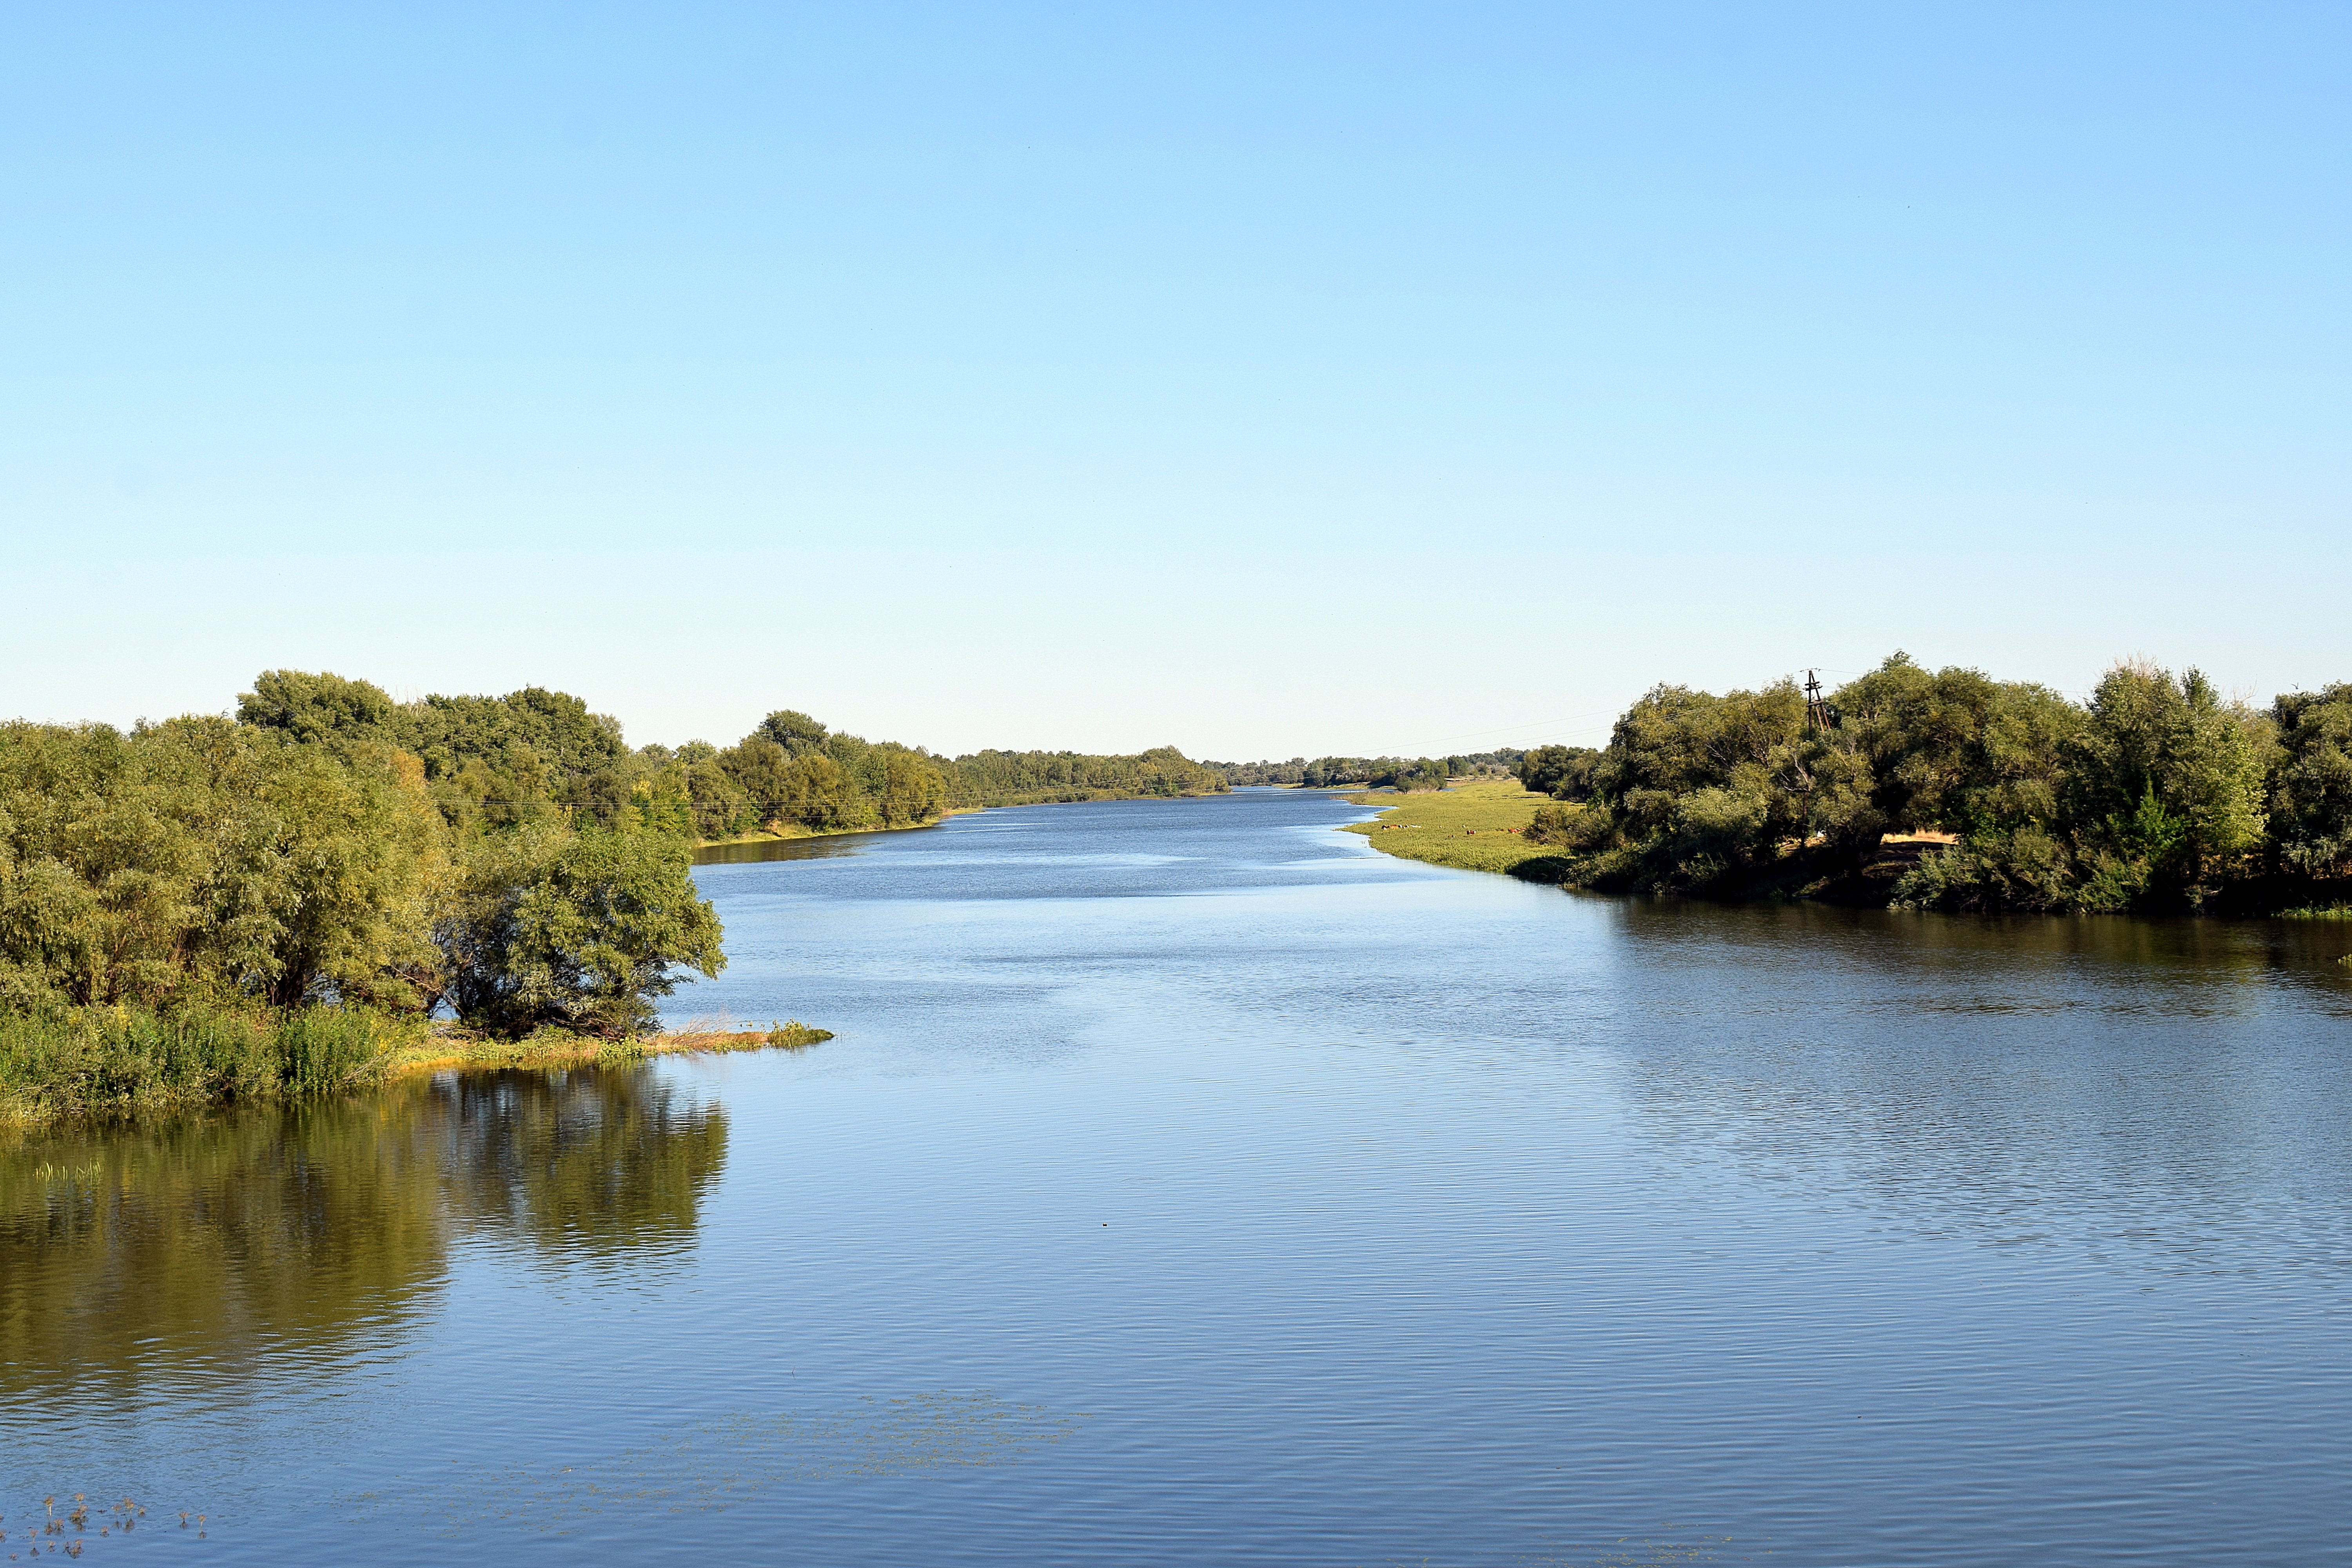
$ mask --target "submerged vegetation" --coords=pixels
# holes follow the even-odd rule
[[[2223,697],[2203,675],[2128,661],[2109,670],[2087,701],[1958,667],[1932,672],[1901,654],[1815,702],[1791,680],[1722,695],[1660,685],[1620,718],[1604,750],[1542,747],[1521,757],[1521,779],[1560,803],[1534,814],[1524,836],[1555,853],[1549,879],[1602,889],[1848,898],[1951,910],[2252,911],[2352,904],[2352,684],[2278,697],[2266,710]]]

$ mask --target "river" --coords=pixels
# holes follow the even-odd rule
[[[2346,925],[1970,919],[1599,899],[1387,858],[1334,826],[1363,814],[1327,795],[1252,791],[1213,799],[1032,807],[698,869],[728,929],[729,970],[671,998],[672,1017],[798,1018],[838,1031],[818,1047],[612,1071],[451,1077],[350,1102],[34,1142],[0,1154],[0,1551],[19,1552],[46,1497],[89,1499],[84,1561],[622,1563],[1391,1564],[2325,1563],[2352,1561],[2352,982]],[[123,1497],[148,1508],[132,1532],[95,1533]]]

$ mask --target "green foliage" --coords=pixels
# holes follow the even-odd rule
[[[1208,761],[1200,765],[1221,774],[1230,787],[1276,785],[1320,787],[1350,783],[1370,783],[1384,770],[1392,769],[1406,759],[1393,757],[1375,759],[1325,757],[1311,763],[1302,755],[1285,762],[1231,763]],[[1506,747],[1494,752],[1449,755],[1444,762],[1445,773],[1455,778],[1497,778],[1514,775],[1524,753]]]
[[[1520,754],[1515,773],[1527,790],[1578,803],[1591,799],[1595,786],[1595,774],[1601,753],[1593,748],[1556,745],[1541,746]]]
[[[1408,762],[1399,761],[1375,771],[1367,782],[1372,787],[1392,788],[1406,793],[1443,791],[1450,781],[1445,763],[1433,759],[1423,758]]]
[[[898,827],[936,820],[947,812],[949,798],[947,779],[929,758],[896,748],[878,750],[879,779],[874,796],[880,818],[885,826]]]
[[[1591,816],[1546,820],[1534,830],[1573,854],[1566,879],[1605,889],[1730,891],[1832,881],[1874,859],[1887,834],[1956,834],[1952,847],[1927,854],[1892,889],[1896,901],[1915,907],[2051,910],[2200,909],[2272,865],[2309,879],[2338,875],[2352,857],[2352,687],[2279,700],[2270,715],[2222,699],[2201,674],[2118,664],[2080,707],[2042,686],[1996,681],[1972,669],[1926,670],[1900,653],[1833,693],[1827,727],[1813,726],[1793,681],[1722,696],[1660,686],[1619,719],[1609,746],[1589,765]],[[1522,773],[1540,784],[1569,774],[1566,748],[1541,748],[1522,758]]]
[[[2296,872],[2314,877],[2341,877],[2352,872],[2352,683],[2338,683],[2315,693],[2294,693],[2276,698],[2272,711],[2280,748],[2268,790],[2268,806],[2281,863]]]
[[[501,697],[432,695],[414,703],[395,704],[379,687],[331,675],[281,670],[265,672],[239,700],[238,721],[300,742],[341,751],[366,745],[391,746],[421,759],[429,792],[451,826],[506,826],[584,811],[604,826],[617,826],[645,761],[630,756],[616,720],[591,713],[581,699],[532,686]]]
[[[413,762],[364,742],[341,756],[220,719],[187,718],[122,733],[102,726],[0,725],[0,1006],[58,999],[80,1005],[158,1005],[179,995],[241,994],[287,1007],[318,1000],[415,1006],[436,963],[425,931],[446,875],[442,834]]]
[[[2117,909],[2149,901],[2196,906],[2263,841],[2264,784],[2276,737],[2267,716],[2222,700],[2200,673],[2193,669],[2178,679],[2145,664],[2116,665],[2100,682],[2067,760],[2062,816],[2074,829],[2086,864],[2085,908]]]
[[[987,751],[958,756],[949,764],[950,801],[957,805],[1008,805],[1045,802],[1127,797],[1168,797],[1223,792],[1230,787],[1222,773],[1189,759],[1174,747],[1161,747],[1129,755],[1093,755],[1070,752]]]
[[[1549,804],[1538,806],[1521,835],[1526,843],[1558,847],[1578,853],[1591,851],[1607,832],[1608,820],[1606,813],[1585,809],[1574,804]]]
[[[1230,787],[1297,785],[1303,783],[1307,759],[1300,755],[1286,761],[1265,761],[1254,763],[1204,762],[1202,765],[1220,773]]]
[[[184,999],[160,1008],[128,1005],[74,1007],[49,1002],[24,1011],[0,1010],[0,1121],[140,1113],[229,1101],[316,1096],[370,1080],[379,1074],[393,1051],[420,1026],[357,1009],[317,1006],[284,1013]]]
[[[554,1022],[611,1035],[645,1023],[681,967],[716,972],[719,926],[688,872],[696,774],[716,759],[635,756],[579,700],[531,688],[505,699],[434,698],[402,706],[363,681],[273,670],[241,700],[242,721],[191,717],[121,732],[101,726],[0,725],[0,1014],[13,1031],[2,1090],[47,1115],[333,1089],[374,1060],[371,1016],[421,1017],[442,1002],[499,1029]],[[918,780],[899,780],[893,808],[928,800]]]
[[[681,968],[715,975],[724,965],[719,925],[709,905],[696,895],[688,872],[691,847],[680,837],[649,833],[565,832],[537,825],[478,840],[463,866],[461,883],[437,931],[448,963],[447,997],[461,1017],[481,1027],[515,1037],[549,1025],[613,1037],[649,1026],[656,1015],[651,999],[674,991]]]
[[[2081,731],[2084,714],[2058,694],[2036,684],[1997,682],[1979,671],[1954,668],[1930,673],[1898,651],[1880,667],[1836,691],[1836,749],[1851,751],[1869,765],[1865,793],[1885,830],[1906,831],[1939,825],[1971,830],[2009,830],[2055,822],[2066,748]]]
[[[768,714],[754,733],[782,747],[789,755],[796,756],[824,749],[829,738],[829,729],[807,715],[795,710],[780,710]]]
[[[696,794],[707,826],[724,822],[728,832],[794,829],[820,833],[913,826],[940,819],[949,808],[950,784],[939,761],[927,753],[888,742],[877,744],[846,734],[831,734],[802,714],[772,713],[760,729],[703,766],[726,780],[724,785]],[[780,733],[791,738],[791,747],[775,738]]]
[[[1301,782],[1305,787],[1322,788],[1367,782],[1378,769],[1379,763],[1369,759],[1325,757],[1309,763],[1302,770]]]
[[[1803,763],[1817,744],[1804,734],[1804,699],[1790,680],[1757,691],[1736,691],[1721,697],[1663,684],[1650,691],[1620,719],[1592,775],[1592,792],[1606,816],[1591,831],[1595,850],[1587,879],[1596,886],[1657,890],[1705,890],[1752,870],[1773,856],[1782,839],[1803,837],[1812,781]]]
[[[387,693],[371,683],[346,679],[334,674],[273,669],[257,676],[253,691],[239,697],[238,721],[278,731],[299,742],[344,746],[354,743],[400,743],[401,736],[397,710]]]
[[[2052,829],[2035,823],[2012,828],[1990,827],[1968,835],[1951,848],[1927,855],[1895,884],[1892,897],[1898,907],[2044,910],[2077,907],[2079,881],[2074,855]]]
[[[1375,758],[1321,757],[1298,768],[1295,783],[1317,788],[1352,784],[1414,790],[1444,789],[1452,777],[1508,777],[1523,754],[1515,751],[1505,752],[1451,756],[1444,759],[1393,756]],[[1232,769],[1234,764],[1210,764],[1222,769]]]

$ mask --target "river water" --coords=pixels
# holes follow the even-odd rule
[[[1979,920],[1603,900],[1388,859],[1334,826],[1363,814],[1323,795],[1248,791],[1226,798],[1003,811],[697,873],[728,925],[729,971],[673,998],[673,1017],[800,1018],[839,1032],[819,1047],[612,1071],[454,1077],[352,1103],[32,1143],[0,1156],[0,1552],[19,1552],[47,1496],[90,1500],[84,1558],[243,1562],[1393,1564],[2325,1563],[2352,1550],[2352,984],[2346,925]],[[95,1533],[126,1496],[149,1509],[133,1532]]]

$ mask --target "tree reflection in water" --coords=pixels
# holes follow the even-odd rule
[[[289,1108],[261,1108],[152,1128],[75,1129],[0,1150],[0,1387],[12,1396],[97,1385],[122,1388],[164,1375],[245,1384],[267,1367],[280,1375],[379,1345],[418,1315],[446,1280],[454,1241],[488,1231],[551,1261],[631,1265],[674,1253],[693,1239],[700,1202],[721,1173],[729,1131],[725,1113],[641,1069],[454,1075],[395,1085],[363,1099]]]
[[[2352,1058],[2342,1049],[2352,1017],[2352,978],[2334,961],[2347,939],[2339,922],[1986,918],[1628,900],[1614,911],[1625,957],[1606,1007],[1617,1084],[1660,1164],[1703,1180],[1709,1152],[1736,1189],[1797,1185],[1854,1204],[1915,1231],[2077,1250],[2136,1270],[2294,1274],[2352,1285]]]

